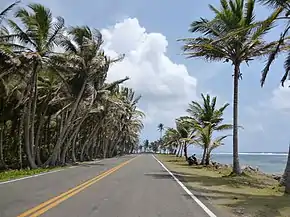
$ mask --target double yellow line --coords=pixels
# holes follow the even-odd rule
[[[50,209],[58,205],[62,202],[82,191],[100,180],[111,174],[127,164],[136,158],[136,157],[126,161],[119,165],[95,177],[73,188],[68,191],[61,194],[45,202],[44,202],[33,208],[28,210],[21,214],[16,217],[37,217],[44,213]]]

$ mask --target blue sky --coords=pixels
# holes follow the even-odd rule
[[[192,100],[197,100],[202,92],[217,96],[220,105],[226,102],[232,103],[232,65],[223,63],[209,63],[201,60],[187,59],[181,55],[181,44],[176,41],[177,39],[190,36],[187,30],[191,22],[202,17],[210,18],[212,14],[208,7],[209,3],[219,7],[219,0],[207,0],[199,1],[185,0],[181,1],[149,0],[145,1],[137,0],[100,0],[96,1],[92,0],[81,1],[73,0],[52,0],[48,1],[33,1],[41,3],[51,8],[54,16],[61,16],[65,18],[67,25],[87,25],[102,30],[105,41],[104,49],[112,56],[122,53],[126,54],[125,61],[111,68],[108,80],[112,80],[129,75],[132,79],[126,84],[134,88],[143,96],[140,107],[147,115],[145,122],[145,128],[142,134],[142,139],[154,140],[158,138],[157,124],[161,122],[168,126],[174,126],[174,118],[184,114],[188,104]],[[279,81],[283,72],[283,57],[281,56],[271,68],[271,72],[264,88],[259,88],[260,73],[264,63],[263,59],[254,61],[249,66],[242,66],[243,79],[240,83],[239,123],[245,128],[240,131],[240,151],[244,152],[255,151],[286,151],[289,143],[290,115],[290,89],[279,87]],[[257,19],[265,18],[270,12],[268,8],[257,6],[256,11]],[[278,26],[270,34],[266,36],[267,40],[276,40],[282,28]],[[230,137],[219,151],[228,153],[232,150]],[[232,113],[230,107],[225,114],[225,119],[230,122]],[[6,0],[1,0],[1,9],[11,1]],[[22,1],[23,5],[31,1]]]

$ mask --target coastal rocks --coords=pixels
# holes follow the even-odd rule
[[[255,172],[254,173],[260,172],[258,167],[255,168],[251,166],[246,166],[242,167],[242,170],[245,172],[251,172],[249,173],[253,172],[251,173]]]
[[[218,162],[211,161],[210,164],[212,166],[216,169],[217,169],[224,168],[222,169],[227,168],[231,168],[231,165],[218,163]]]

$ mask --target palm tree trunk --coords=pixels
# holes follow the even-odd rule
[[[61,155],[61,162],[64,166],[65,162],[65,160],[66,154],[68,150],[69,146],[73,143],[71,143],[73,138],[75,138],[76,134],[77,136],[83,123],[87,116],[88,115],[85,115],[81,118],[83,119],[79,122],[74,131],[72,134],[72,135],[67,142],[64,147],[63,151]]]
[[[188,157],[187,154],[187,145],[185,141],[184,144],[184,156],[187,162]]]
[[[290,194],[290,146],[289,144],[288,158],[285,170],[280,182],[281,185],[285,186],[285,193],[286,193]]]
[[[35,144],[36,158],[37,164],[40,166],[42,164],[40,154],[40,149],[39,145],[41,136],[42,138],[41,132],[42,134],[42,129],[45,123],[45,117],[48,107],[49,106],[41,106],[41,108],[39,109],[43,110],[44,108],[44,112],[40,111],[38,115],[39,115],[38,125],[37,128],[35,138]]]
[[[72,160],[74,164],[76,162],[76,158],[75,151],[76,143],[78,135],[79,134],[76,134],[73,140],[72,145]]]
[[[3,126],[0,126],[0,169],[5,168],[5,163],[4,159],[3,146],[4,130],[5,122],[2,123],[4,124],[0,124]]]
[[[233,105],[233,170],[232,172],[237,175],[239,175],[241,174],[241,170],[239,161],[238,142],[238,90],[240,71],[240,63],[235,63],[234,72],[234,86]]]
[[[205,166],[206,165],[207,167],[210,163],[210,153],[208,149],[206,152]]]
[[[58,138],[52,154],[49,158],[44,164],[45,165],[52,164],[50,165],[55,166],[57,154],[59,153],[61,146],[65,140],[68,134],[68,130],[70,129],[72,120],[76,113],[77,109],[78,108],[86,86],[87,80],[85,80],[79,93],[77,98],[72,107],[72,109],[69,115],[65,124],[62,129]]]
[[[24,117],[22,113],[20,116],[20,119],[18,127],[18,133],[19,137],[18,135],[19,140],[18,138],[19,156],[19,165],[21,170],[23,167],[22,152],[22,135],[23,119]]]
[[[35,124],[35,120],[37,104],[38,95],[37,80],[38,80],[37,71],[38,63],[36,63],[34,68],[33,77],[33,88],[31,89],[34,89],[33,94],[31,106],[32,106],[31,116],[30,129],[30,136],[31,152],[34,160],[35,158]]]
[[[24,116],[25,114],[24,123],[24,127],[23,125],[24,131],[24,142],[26,154],[29,162],[30,167],[33,169],[37,168],[36,164],[31,152],[30,139],[30,132],[29,128],[30,122],[30,114],[29,105],[26,104],[24,110]]]
[[[204,147],[202,158],[201,163],[201,165],[205,165],[206,152],[206,148]]]
[[[178,150],[176,154],[177,157],[179,157],[181,149],[181,145],[179,143],[177,149]]]

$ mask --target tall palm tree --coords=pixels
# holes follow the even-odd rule
[[[143,141],[144,152],[147,152],[147,150],[149,146],[149,140],[147,139]]]
[[[15,17],[0,27],[0,169],[30,167],[62,165],[71,162],[116,156],[117,154],[132,153],[139,142],[139,136],[143,126],[142,121],[144,114],[136,109],[140,97],[135,95],[133,89],[118,86],[129,78],[125,78],[111,83],[106,82],[108,71],[111,64],[123,58],[110,59],[101,48],[103,41],[100,32],[87,27],[72,27],[67,29],[67,34],[62,34],[64,29],[64,22],[62,18],[52,19],[52,14],[50,10],[39,4],[31,4],[26,7],[16,11]],[[14,5],[14,4],[1,14],[1,22],[3,17]],[[56,47],[63,48],[63,52],[54,52]]]
[[[164,130],[164,125],[165,124],[162,123],[158,124],[157,128],[160,133],[160,141],[162,139],[162,135]]]
[[[5,71],[3,74],[3,72],[5,68],[1,66],[4,66],[4,63],[6,63],[5,66],[10,58],[10,56],[6,54],[6,53],[4,50],[7,41],[8,31],[3,25],[2,27],[2,22],[6,17],[9,11],[10,11],[20,2],[18,1],[10,5],[6,8],[0,12],[0,57],[0,64],[1,62],[0,68],[1,72],[0,73],[0,78],[2,78],[5,73]],[[0,124],[0,170],[2,167],[6,167],[4,160],[3,146],[4,128],[4,124],[3,126],[1,122]],[[5,85],[4,84],[2,79],[2,87],[4,88]],[[0,108],[1,111],[3,111],[3,108]],[[2,106],[2,100],[0,99]],[[1,91],[4,92],[3,89]]]
[[[34,135],[35,125],[35,119],[34,115],[36,111],[38,95],[38,91],[37,87],[38,81],[38,73],[49,57],[56,45],[64,27],[64,19],[58,16],[54,22],[53,17],[50,10],[39,4],[29,4],[28,9],[22,8],[16,11],[15,15],[20,21],[21,25],[17,24],[14,20],[9,20],[9,25],[18,41],[20,42],[19,47],[22,46],[26,53],[25,55],[29,58],[33,59],[33,64],[30,76],[30,83],[27,87],[29,92],[28,99],[25,104],[25,128],[24,126],[25,134],[25,143],[26,151],[31,167],[36,169],[35,158],[35,139]]]
[[[244,0],[220,0],[221,8],[218,9],[212,5],[209,5],[210,10],[214,13],[214,18],[210,20],[203,18],[197,21],[192,22],[190,28],[190,32],[195,33],[199,33],[202,35],[192,38],[181,39],[185,43],[183,47],[186,56],[190,58],[203,58],[209,61],[222,61],[231,63],[234,67],[233,80],[233,85],[234,89],[233,94],[233,173],[237,174],[241,174],[238,150],[238,94],[239,80],[241,76],[240,68],[241,64],[246,63],[258,57],[264,56],[272,51],[277,42],[268,43],[263,40],[263,36],[271,29],[275,20],[281,11],[280,9],[271,14],[264,22],[255,22],[254,10],[255,6],[255,0],[247,0],[246,4]]]

